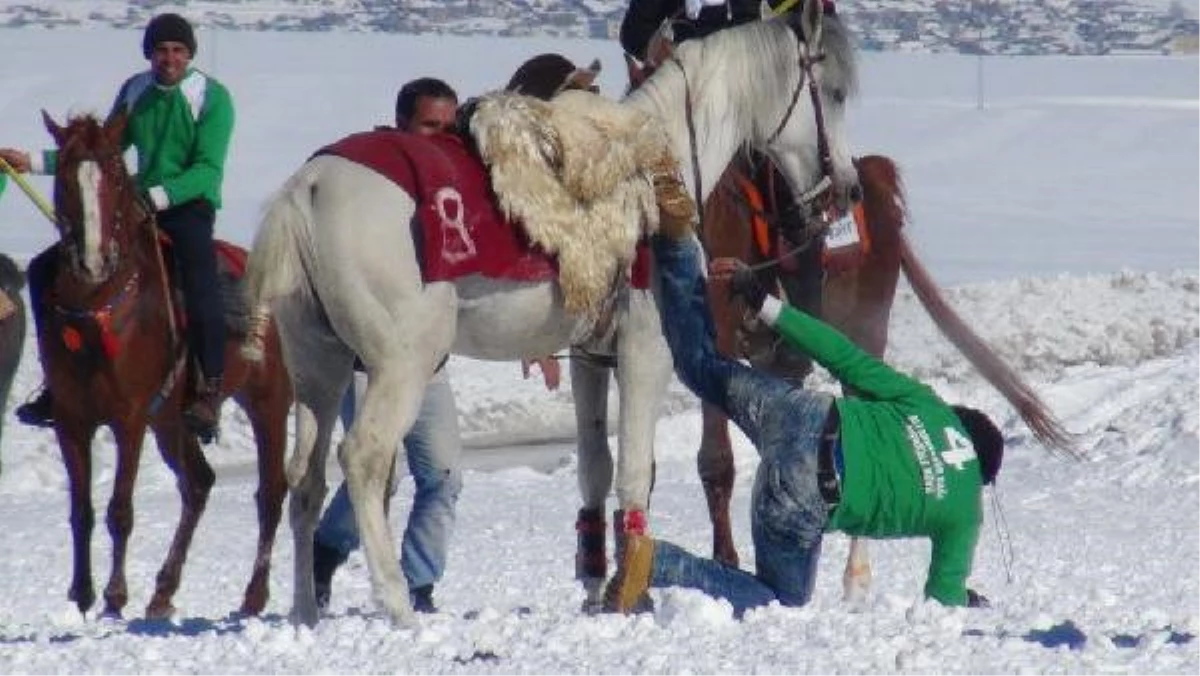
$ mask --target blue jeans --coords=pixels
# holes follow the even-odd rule
[[[831,395],[807,391],[720,354],[716,349],[714,328],[708,306],[698,246],[694,240],[676,241],[657,235],[653,240],[662,323],[679,379],[703,400],[721,409],[751,440],[761,457],[752,493],[751,518],[756,567],[754,575],[709,559],[698,557],[669,542],[657,541],[650,585],[657,587],[676,586],[694,588],[730,601],[738,617],[747,609],[777,600],[787,606],[802,606],[811,598],[824,528],[828,520],[828,507],[820,493],[817,477],[817,452],[822,429],[834,399]]]
[[[440,581],[444,572],[449,541],[454,525],[456,503],[462,487],[461,460],[461,444],[455,400],[444,368],[436,372],[426,388],[417,419],[403,441],[410,473],[414,479],[415,495],[402,541],[400,566],[411,589]],[[320,544],[335,549],[344,557],[361,544],[345,480],[343,481],[321,518],[315,537]],[[343,398],[342,417],[343,425],[348,428],[354,417],[354,388]],[[391,491],[395,491],[398,483],[393,478]]]

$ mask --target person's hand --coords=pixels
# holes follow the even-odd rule
[[[10,148],[0,148],[0,156],[5,162],[11,166],[13,170],[19,173],[27,173],[31,167],[31,160],[29,154],[19,150]]]
[[[740,260],[733,258],[721,258],[713,260],[709,267],[710,276],[715,279],[728,280],[730,286],[729,291],[731,296],[741,298],[750,311],[757,314],[761,308],[767,295],[767,290],[758,280],[753,270]]]
[[[525,359],[521,361],[523,376],[527,380],[531,375],[531,366],[536,364],[541,372],[547,390],[553,391],[558,389],[561,381],[561,366],[556,358],[552,356],[548,356],[535,359]]]
[[[992,607],[990,601],[984,596],[968,588],[967,591],[967,606],[970,608],[982,608],[984,609]]]

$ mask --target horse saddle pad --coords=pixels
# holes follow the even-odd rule
[[[524,281],[545,281],[555,279],[558,273],[556,260],[529,240],[523,229],[503,217],[492,192],[486,168],[480,159],[459,136],[451,134],[419,135],[386,127],[348,136],[318,151],[315,155],[329,154],[344,158],[376,171],[412,196],[417,205],[418,244],[423,280],[427,282],[452,280],[477,273],[488,278]],[[648,287],[648,257],[641,246],[633,275],[635,287]]]
[[[213,290],[220,297],[223,314],[228,332],[237,335],[247,335],[250,316],[249,304],[245,296],[243,279],[247,261],[247,250],[227,241],[214,239],[214,246],[217,262],[217,289]],[[174,266],[170,248],[172,244],[170,238],[160,231],[159,240],[164,252],[164,259],[168,264],[168,273],[176,301],[174,305],[181,326],[186,324],[186,314],[183,310],[184,298],[179,277]]]

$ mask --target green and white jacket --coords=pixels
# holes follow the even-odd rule
[[[855,394],[837,399],[844,467],[841,502],[830,517],[828,529],[873,538],[928,536],[932,543],[931,560],[924,594],[946,605],[966,605],[966,587],[982,518],[980,466],[973,445],[954,411],[929,387],[899,372],[860,349],[840,332],[801,311],[769,296],[759,315],[778,330],[785,340],[820,363],[839,381],[855,390]]]
[[[123,109],[129,117],[123,139],[122,150],[134,146],[137,154],[136,181],[139,189],[146,191],[159,210],[203,197],[218,209],[221,205],[221,191],[226,157],[234,125],[234,111],[231,96],[219,81],[196,69],[189,69],[183,79],[175,86],[165,87],[156,84],[150,70],[134,75],[123,84],[115,100],[110,117]],[[38,173],[54,173],[58,151],[49,150],[31,157],[32,171]]]

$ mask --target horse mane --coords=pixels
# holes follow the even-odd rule
[[[734,135],[738,140],[748,138],[767,139],[784,118],[789,97],[783,94],[794,91],[799,71],[799,55],[792,35],[795,29],[788,23],[799,19],[788,14],[723,29],[701,39],[688,40],[677,46],[674,55],[680,67],[665,62],[640,86],[625,97],[625,101],[637,107],[665,108],[663,101],[686,101],[685,89],[690,87],[693,101],[712,96],[705,91],[714,87],[723,87],[718,98],[724,103],[719,122],[696,119],[696,133],[701,139],[718,142],[720,136]],[[848,99],[858,92],[857,54],[852,36],[839,17],[825,15],[822,20],[822,51],[825,56],[817,65],[824,97],[829,101],[837,92]],[[778,101],[777,109],[762,109],[768,101]]]

